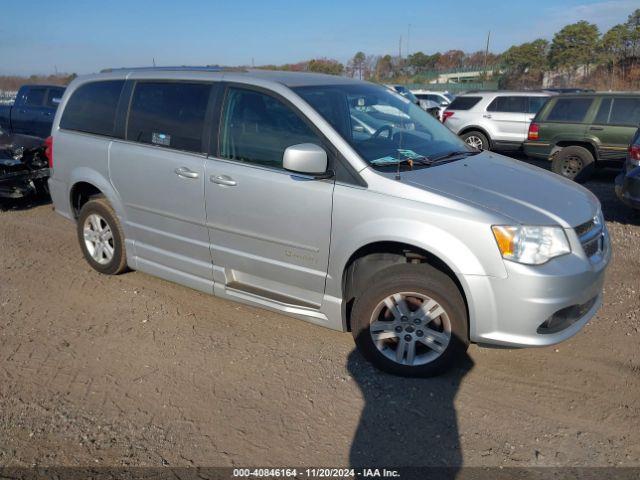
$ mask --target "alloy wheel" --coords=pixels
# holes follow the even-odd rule
[[[83,227],[83,233],[85,246],[90,256],[98,263],[102,265],[108,264],[113,258],[115,248],[113,234],[111,228],[104,218],[98,214],[92,213],[85,220]]]
[[[451,324],[450,319],[444,308],[435,300],[423,294],[414,292],[399,292],[385,298],[377,305],[372,314],[369,329],[371,337],[377,349],[387,358],[399,364],[411,366],[423,365],[434,361],[445,351],[451,340]]]
[[[471,135],[465,139],[465,142],[469,145],[478,150],[482,150],[484,149],[483,140],[477,136],[475,135]]]

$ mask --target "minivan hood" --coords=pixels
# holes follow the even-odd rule
[[[482,153],[441,165],[402,172],[400,181],[411,186],[439,192],[464,200],[508,217],[521,224],[536,225],[545,225],[558,224],[566,228],[578,226],[594,217],[599,209],[599,202],[591,192],[577,184],[558,175],[526,163],[489,152]]]

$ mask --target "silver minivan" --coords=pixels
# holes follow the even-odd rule
[[[55,118],[48,151],[51,169],[49,184],[56,211],[76,223],[79,243],[88,263],[98,272],[115,275],[132,268],[217,296],[259,306],[337,330],[351,332],[361,353],[379,368],[399,375],[428,376],[442,371],[463,354],[469,343],[515,347],[552,345],[573,336],[594,316],[601,304],[604,273],[611,256],[608,235],[598,200],[587,190],[556,175],[499,155],[472,149],[430,115],[401,96],[381,86],[345,78],[315,74],[214,69],[159,68],[118,70],[78,78],[67,88]]]

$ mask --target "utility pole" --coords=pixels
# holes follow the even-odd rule
[[[152,57],[152,63],[153,67],[156,67],[155,57]]]
[[[401,60],[402,56],[402,35],[400,35],[399,42],[399,57]]]
[[[410,53],[410,33],[411,25],[409,22],[407,30],[407,35],[406,54],[407,58],[409,57]]]
[[[488,56],[490,39],[491,31],[489,30],[487,37],[485,52],[484,65],[484,74],[485,80],[486,82],[487,74],[487,68]]]

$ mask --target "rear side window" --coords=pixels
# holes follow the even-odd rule
[[[117,106],[124,83],[121,79],[113,81],[104,81],[88,83],[81,86],[74,92],[66,104],[60,123],[60,128],[105,136],[113,136],[115,127],[115,118]]]
[[[525,113],[527,110],[527,97],[517,96],[499,96],[494,99],[487,108],[487,111],[494,112],[517,113]]]
[[[171,82],[141,82],[136,85],[133,96],[128,120],[127,135],[128,140],[181,150],[196,152],[202,152],[202,138],[205,115],[210,92],[212,88],[211,84],[201,83]]]
[[[553,106],[546,119],[547,121],[570,122],[580,123],[584,121],[585,116],[593,101],[593,98],[559,98]]]
[[[640,97],[635,98],[632,97],[628,98],[614,98],[609,120],[609,124],[620,125],[626,125],[637,126],[640,122]]]
[[[30,106],[37,107],[42,106],[46,92],[46,88],[40,88],[34,87],[36,88],[29,88],[25,94],[24,103],[25,106]]]
[[[448,108],[450,110],[468,110],[472,108],[480,101],[482,97],[476,96],[470,96],[466,97],[460,96],[455,98]]]
[[[597,113],[593,123],[598,124],[607,124],[609,120],[610,110],[611,112],[612,98],[606,98],[602,99]]]
[[[548,97],[529,97],[528,100],[528,113],[533,114],[537,114],[538,112],[542,107],[545,103],[547,101]]]

